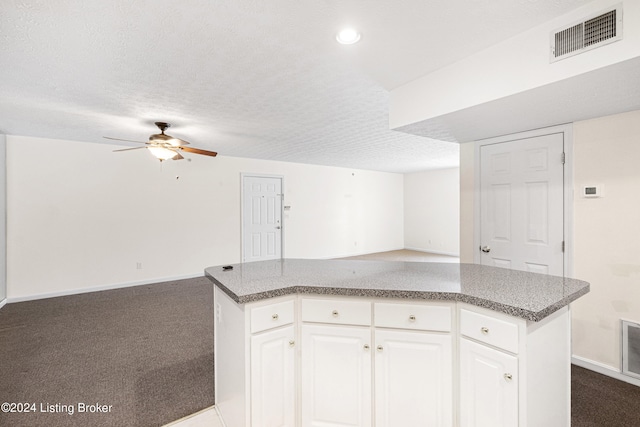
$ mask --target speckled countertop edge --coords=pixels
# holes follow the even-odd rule
[[[301,294],[312,295],[353,296],[357,297],[409,299],[420,300],[446,300],[466,303],[504,313],[516,317],[536,322],[545,318],[589,292],[589,285],[558,301],[537,312],[532,311],[457,292],[440,292],[368,289],[360,289],[333,287],[299,286],[285,287],[246,295],[239,297],[205,270],[205,275],[234,301],[239,304],[244,304],[281,296]]]

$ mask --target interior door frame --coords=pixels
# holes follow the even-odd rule
[[[282,198],[280,206],[281,222],[280,235],[281,233],[281,259],[285,259],[285,235],[284,212],[284,204],[285,184],[284,175],[240,172],[240,229],[241,227],[240,263],[244,262],[245,238],[245,231],[243,218],[244,214],[244,181],[245,177],[268,178],[273,178],[280,179],[281,183],[281,190]]]
[[[563,136],[565,159],[563,178],[563,231],[565,246],[563,261],[564,265],[564,277],[573,277],[574,232],[573,215],[573,201],[574,197],[573,180],[573,123],[548,127],[475,141],[474,150],[474,233],[473,241],[474,247],[474,264],[481,264],[479,248],[481,244],[480,237],[481,228],[480,219],[480,179],[481,175],[480,166],[480,150],[482,146],[508,142],[523,139],[561,133]]]

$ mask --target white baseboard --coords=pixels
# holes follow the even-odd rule
[[[572,358],[572,363],[576,365],[610,377],[640,387],[640,380],[623,374],[617,369],[611,366],[597,362],[578,356],[573,355]]]
[[[452,256],[456,257],[460,257],[460,254],[458,253],[443,251],[429,249],[412,247],[405,247],[404,249],[422,252],[430,253],[434,254]]]
[[[86,293],[130,287],[185,279],[200,277],[204,277],[204,272],[201,273],[177,276],[156,278],[139,281],[128,282],[111,284],[92,287],[58,291],[54,292],[14,297],[8,297],[5,301],[5,303],[11,303],[28,301],[63,296],[74,295]]]
[[[6,306],[7,300],[6,298],[1,301],[0,302],[0,308],[2,308],[5,304]]]

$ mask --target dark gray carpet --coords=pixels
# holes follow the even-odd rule
[[[640,387],[635,386],[583,368],[572,365],[572,427],[640,427]]]
[[[0,413],[0,426],[30,427],[83,426],[160,426],[214,404],[213,375],[213,287],[209,280],[203,277],[193,279],[11,304],[0,309],[0,402],[36,403],[37,413]],[[78,413],[78,403],[112,405],[109,413]],[[41,413],[41,406],[73,405],[74,413]]]

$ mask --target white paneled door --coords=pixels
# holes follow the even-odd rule
[[[243,176],[243,262],[277,259],[282,258],[282,177]]]
[[[480,146],[480,244],[479,248],[481,264],[560,276],[564,276],[563,234],[564,222],[564,133],[546,135]]]

